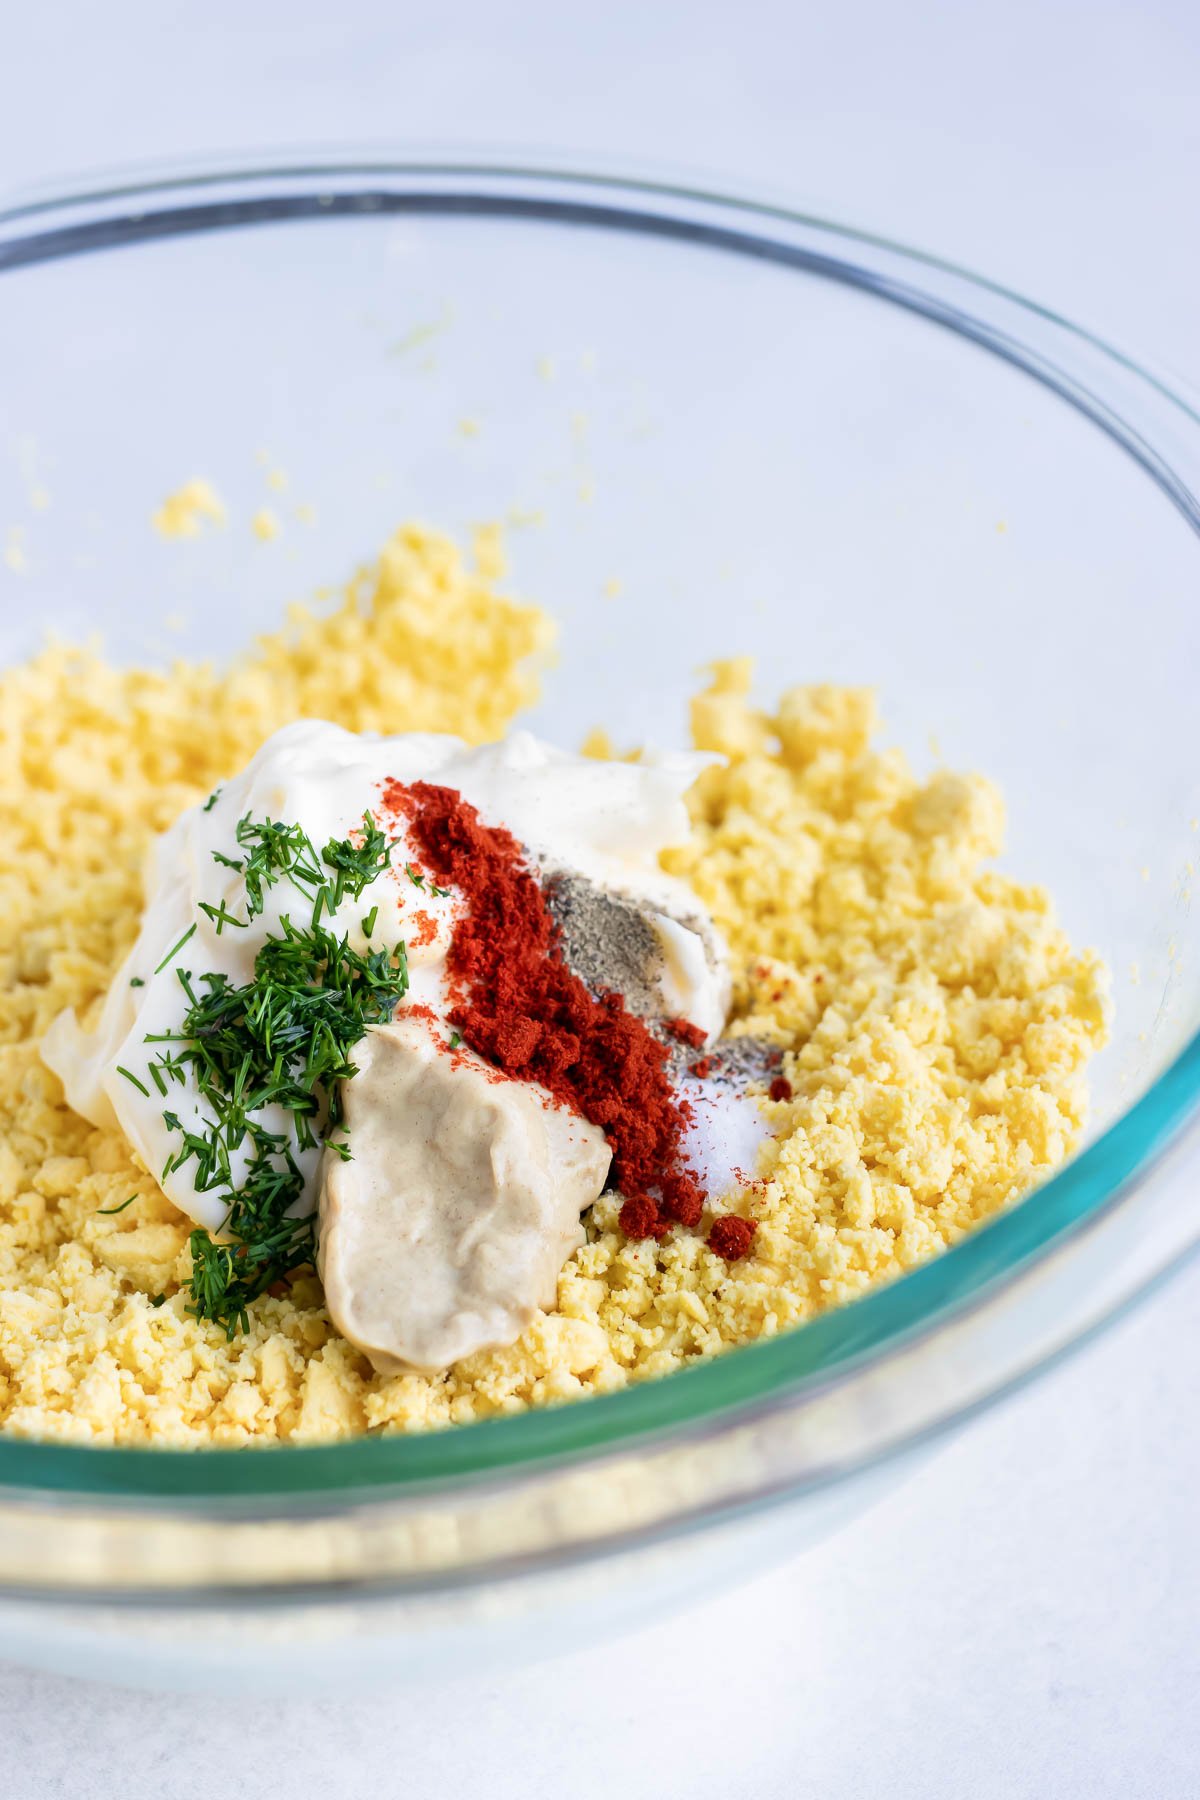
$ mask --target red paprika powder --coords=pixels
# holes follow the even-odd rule
[[[710,1247],[729,1261],[736,1261],[749,1252],[757,1227],[757,1222],[735,1215],[723,1215],[715,1220],[711,1228],[708,1240]]]
[[[701,1221],[704,1194],[698,1177],[685,1161],[683,1140],[691,1109],[677,1097],[668,1072],[668,1051],[641,1019],[628,1012],[621,994],[593,995],[565,962],[559,929],[519,842],[504,828],[486,826],[457,790],[425,782],[403,784],[390,779],[383,784],[384,807],[405,820],[424,867],[437,883],[457,889],[464,903],[453,930],[447,965],[453,1007],[449,1020],[471,1048],[506,1074],[538,1083],[604,1131],[613,1152],[613,1177],[626,1197],[620,1215],[622,1228],[632,1237],[662,1237],[674,1221],[691,1228]],[[684,1040],[692,1041],[695,1028],[673,1021]]]

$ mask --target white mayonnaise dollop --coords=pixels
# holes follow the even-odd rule
[[[678,922],[696,914],[695,897],[659,870],[658,851],[687,837],[689,824],[683,796],[708,758],[680,753],[637,764],[594,761],[560,751],[523,731],[480,749],[443,734],[356,735],[326,722],[300,720],[270,738],[243,772],[223,785],[212,803],[188,810],[155,845],[146,874],[145,910],[138,939],[113,983],[94,1030],[84,1031],[70,1010],[59,1017],[43,1041],[42,1058],[61,1077],[70,1106],[100,1127],[118,1126],[176,1206],[214,1232],[222,1226],[229,1203],[220,1191],[197,1192],[191,1164],[163,1173],[181,1138],[162,1116],[172,1110],[186,1128],[205,1129],[204,1106],[191,1076],[161,1097],[149,1066],[163,1046],[145,1042],[148,1034],[178,1032],[187,1003],[177,971],[219,972],[238,985],[251,980],[256,955],[287,913],[302,924],[309,910],[293,886],[284,880],[266,890],[264,910],[244,928],[217,928],[200,903],[246,918],[244,877],[214,857],[239,858],[236,827],[245,816],[301,825],[318,851],[331,839],[347,838],[371,812],[397,844],[390,867],[322,923],[358,951],[407,944],[411,986],[400,1012],[418,1002],[442,1017],[448,1008],[445,967],[457,902],[454,892],[436,897],[405,873],[420,857],[406,843],[404,822],[381,810],[381,784],[424,780],[452,787],[478,808],[485,824],[506,827],[536,856],[644,900],[660,933],[670,978],[669,1009],[714,1037],[724,1024],[729,982],[700,935]],[[295,1154],[306,1182],[301,1208],[315,1205],[320,1148]],[[269,1106],[256,1116],[294,1142],[292,1116]],[[232,1155],[234,1181],[245,1172],[249,1144]]]

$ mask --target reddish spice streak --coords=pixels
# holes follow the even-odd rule
[[[412,947],[423,947],[433,942],[437,932],[437,923],[427,912],[421,911],[415,914],[413,920],[414,928],[408,941]]]
[[[691,1048],[697,1049],[702,1047],[706,1041],[706,1034],[698,1027],[686,1019],[674,1018],[663,1021],[663,1029],[680,1042]]]
[[[757,1222],[734,1215],[723,1215],[714,1221],[708,1236],[709,1247],[728,1261],[735,1261],[746,1255],[750,1248],[757,1229]]]
[[[790,1082],[783,1075],[772,1080],[769,1089],[769,1098],[773,1101],[790,1101],[793,1097],[793,1090]]]
[[[706,1079],[711,1075],[713,1064],[713,1058],[706,1056],[699,1059],[691,1065],[691,1074],[702,1081]]]
[[[456,790],[424,782],[405,785],[390,779],[382,785],[386,809],[406,819],[422,861],[437,882],[457,888],[466,904],[455,920],[447,961],[452,1003],[450,1020],[473,1050],[508,1075],[537,1082],[604,1131],[612,1148],[614,1180],[627,1196],[619,1216],[627,1235],[662,1237],[672,1220],[691,1227],[700,1221],[704,1199],[698,1179],[683,1160],[682,1139],[691,1109],[677,1098],[667,1072],[668,1051],[614,993],[595,998],[564,962],[559,931],[537,879],[525,865],[521,845],[506,829],[486,826]],[[661,1202],[646,1192],[651,1186],[661,1191]]]
[[[656,1200],[645,1193],[626,1198],[620,1210],[619,1221],[621,1228],[629,1238],[652,1237],[659,1241],[670,1228],[669,1222],[663,1218]]]

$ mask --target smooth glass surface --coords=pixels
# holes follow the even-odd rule
[[[1008,870],[1051,887],[1073,937],[1100,947],[1115,973],[1116,1038],[1096,1067],[1090,1144],[1062,1175],[934,1264],[797,1332],[607,1398],[417,1438],[229,1452],[110,1451],[0,1440],[0,1587],[28,1593],[136,1592],[144,1599],[446,1590],[660,1540],[783,1497],[806,1507],[926,1439],[1058,1354],[1186,1252],[1200,1223],[1183,1152],[1155,1166],[1195,1108],[1200,1084],[1200,937],[1191,902],[1200,798],[1192,687],[1200,646],[1196,583],[1200,423],[1183,398],[1064,322],[946,264],[770,206],[600,175],[383,160],[190,176],[18,207],[0,218],[1,528],[20,526],[27,569],[1,572],[0,660],[28,654],[48,625],[71,637],[99,631],[119,659],[227,655],[323,583],[336,584],[413,515],[463,534],[481,520],[510,519],[511,583],[561,620],[563,653],[533,724],[567,744],[600,722],[620,741],[679,742],[698,665],[717,654],[756,653],[764,692],[815,678],[878,686],[889,742],[997,777],[1010,803]],[[149,518],[166,491],[201,473],[229,502],[230,526],[184,543],[159,540]],[[282,517],[282,537],[262,544],[249,519],[264,504]]]

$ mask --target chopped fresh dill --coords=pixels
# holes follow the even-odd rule
[[[371,910],[360,922],[361,928],[364,938],[369,939],[373,933],[379,910],[378,903]]]
[[[180,938],[167,953],[155,970],[155,974],[162,972],[194,934],[197,928],[194,920]]]
[[[198,1192],[218,1192],[228,1207],[219,1238],[200,1227],[191,1233],[190,1313],[223,1325],[229,1338],[248,1324],[248,1306],[270,1286],[315,1257],[314,1217],[295,1215],[306,1181],[295,1156],[323,1145],[347,1157],[339,1084],[357,1073],[351,1052],[370,1027],[388,1021],[409,986],[405,945],[359,954],[319,921],[326,907],[331,915],[347,893],[355,898],[389,865],[392,847],[367,813],[357,839],[331,840],[318,855],[302,828],[244,817],[236,828],[249,916],[238,920],[222,905],[201,907],[218,924],[244,926],[264,910],[267,890],[284,879],[314,903],[311,919],[298,924],[286,913],[255,955],[252,978],[239,986],[223,973],[177,971],[187,1004],[177,1032],[148,1034],[146,1042],[162,1046],[148,1068],[164,1099],[172,1086],[194,1085],[206,1115],[186,1127],[175,1111],[163,1111],[164,1122],[179,1141],[163,1169],[163,1180],[186,1166]],[[285,1114],[290,1128],[270,1128],[261,1115],[269,1107]]]
[[[120,1074],[146,1097],[150,1098],[150,1091],[141,1080],[125,1067],[117,1065],[116,1072]]]
[[[371,882],[390,865],[393,846],[368,811],[364,816],[360,843],[349,840],[329,840],[322,852],[322,862],[335,872],[334,907],[340,904],[346,892],[357,899]]]
[[[249,920],[240,920],[228,911],[224,899],[217,906],[204,902],[199,902],[199,908],[216,926],[216,935],[220,936],[225,925],[227,924],[239,929],[244,929],[249,925]]]
[[[451,1050],[456,1050],[462,1044],[462,1033],[456,1030],[451,1035],[449,1042],[449,1046]]]
[[[319,855],[311,839],[300,825],[243,816],[236,828],[237,843],[244,853],[239,859],[214,851],[214,861],[242,875],[246,893],[246,918],[240,921],[228,913],[223,901],[218,908],[202,903],[201,909],[216,923],[218,935],[225,924],[245,926],[264,911],[266,892],[284,878],[312,905],[311,924],[315,930],[324,914],[331,917],[347,895],[357,900],[369,885],[389,867],[393,847],[368,811],[352,837],[329,840]]]
[[[428,891],[431,896],[440,898],[448,895],[451,890],[447,887],[441,887],[429,880],[423,872],[415,869],[411,862],[405,862],[405,872],[411,883],[419,889]]]
[[[215,806],[223,789],[219,785],[210,795],[204,804],[202,810],[206,813],[210,812]]]
[[[98,1215],[109,1216],[121,1213],[140,1196],[135,1192],[119,1205],[112,1207],[95,1209]]]
[[[145,986],[145,981],[139,977],[132,977],[128,985],[132,988],[140,988]]]

